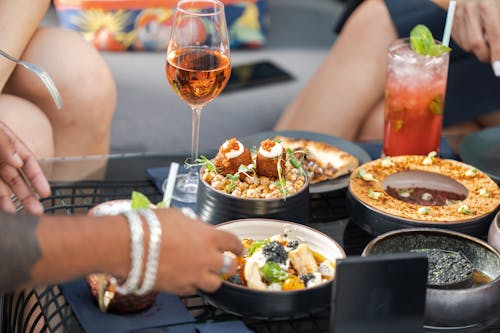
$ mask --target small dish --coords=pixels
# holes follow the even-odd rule
[[[312,287],[300,290],[286,291],[265,291],[252,289],[225,281],[222,282],[222,286],[216,291],[205,295],[209,303],[226,311],[237,315],[255,318],[287,318],[316,312],[330,305],[332,286],[335,280],[331,280]],[[345,252],[337,242],[324,234],[310,227],[286,221],[267,219],[243,219],[223,223],[215,226],[219,229],[231,232],[240,238],[265,239],[273,235],[282,234],[285,230],[294,237],[303,239],[313,251],[317,252],[333,262],[338,258],[345,258]]]
[[[424,321],[426,326],[447,328],[472,326],[500,316],[500,260],[500,253],[486,243],[474,237],[452,231],[433,228],[416,228],[412,229],[403,229],[390,232],[381,235],[372,240],[365,248],[362,254],[364,256],[391,253],[409,252],[413,250],[430,249],[435,249],[458,252],[464,255],[472,264],[475,270],[475,283],[472,287],[459,289],[443,289],[427,288],[425,316]],[[482,277],[487,280],[480,281]]]
[[[493,220],[490,226],[487,239],[488,243],[492,246],[498,251],[500,251],[500,211],[499,211]]]

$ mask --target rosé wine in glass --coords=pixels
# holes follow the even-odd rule
[[[385,93],[384,136],[383,147],[383,155],[387,156],[406,155],[426,155],[432,151],[439,151],[448,70],[449,52],[436,56],[418,54],[413,51],[408,38],[398,40],[389,47],[388,58],[387,77]]]

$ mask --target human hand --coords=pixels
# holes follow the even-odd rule
[[[491,62],[494,66],[495,73],[497,71],[495,63],[500,60],[500,0],[457,0],[454,21],[452,31],[452,36],[455,42],[464,50],[475,54],[478,59],[483,62]]]
[[[38,215],[43,213],[43,209],[37,197],[47,197],[50,193],[50,187],[36,159],[32,153],[16,135],[2,122],[0,122],[0,209],[9,212],[15,213],[16,209],[11,197],[11,193],[15,194],[18,199],[23,205],[27,212],[33,214]]]
[[[192,293],[199,289],[209,292],[216,290],[221,284],[221,270],[223,266],[223,251],[230,251],[237,255],[243,255],[244,248],[239,239],[233,234],[219,230],[214,227],[199,220],[187,217],[179,210],[170,208],[154,210],[162,224],[162,241],[156,283],[157,289],[184,295]],[[228,272],[233,274],[236,270],[236,263],[233,259]]]

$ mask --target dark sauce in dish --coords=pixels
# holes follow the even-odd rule
[[[441,190],[424,188],[420,187],[404,188],[395,188],[389,186],[386,190],[387,193],[393,197],[399,200],[406,202],[423,206],[443,206],[453,204],[463,200],[467,197],[462,194]]]

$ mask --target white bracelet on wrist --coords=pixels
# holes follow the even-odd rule
[[[116,286],[116,291],[121,294],[125,295],[136,291],[141,277],[143,259],[144,255],[144,232],[141,219],[136,211],[127,211],[123,213],[127,219],[130,229],[131,247],[130,251],[131,263],[130,271],[126,281],[123,285],[119,286],[116,279],[113,277],[109,278],[111,283]]]
[[[149,292],[153,289],[156,279],[157,271],[159,260],[162,231],[161,225],[155,213],[150,209],[145,210],[139,210],[140,214],[145,217],[149,228],[149,238],[148,255],[145,267],[143,283],[140,288],[136,289],[134,293],[138,295],[143,295]]]

